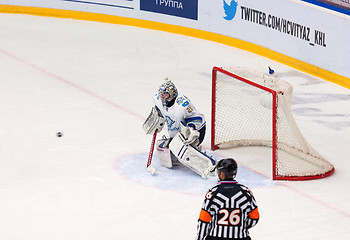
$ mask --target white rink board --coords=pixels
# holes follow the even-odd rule
[[[289,0],[267,0],[263,1],[245,0],[237,0],[238,5],[235,17],[231,20],[225,19],[224,2],[220,1],[204,0],[198,1],[198,18],[194,19],[149,11],[140,10],[140,3],[150,0],[105,0],[97,1],[53,0],[49,1],[43,0],[28,1],[24,0],[0,0],[0,4],[10,5],[40,7],[98,13],[148,20],[202,30],[220,34],[249,42],[266,48],[343,76],[350,78],[350,65],[347,60],[350,56],[350,31],[343,31],[350,28],[349,16],[320,8],[304,2]],[[155,0],[153,4],[163,7],[170,11],[179,12],[188,10],[184,0]],[[232,0],[225,0],[229,5]],[[193,0],[189,2],[197,2],[197,0]]]

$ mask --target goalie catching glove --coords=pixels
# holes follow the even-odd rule
[[[156,131],[160,132],[163,128],[164,126],[165,120],[159,109],[156,107],[152,107],[152,111],[151,112],[145,121],[143,125],[143,128],[146,134],[154,134],[155,130]]]
[[[184,136],[185,140],[184,144],[189,145],[197,146],[199,141],[198,139],[200,135],[199,131],[195,130],[193,127],[186,125],[182,122],[181,121],[180,130],[181,134]]]

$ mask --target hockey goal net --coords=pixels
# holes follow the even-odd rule
[[[212,71],[212,107],[211,146],[213,150],[220,149],[231,148],[241,146],[263,146],[272,148],[272,172],[274,180],[308,180],[322,178],[331,175],[334,171],[334,167],[306,141],[299,129],[292,115],[291,104],[293,87],[289,83],[274,76],[261,73],[250,69],[234,67],[230,67],[222,68],[214,67]]]

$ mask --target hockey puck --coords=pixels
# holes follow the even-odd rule
[[[58,132],[57,135],[57,137],[62,137],[63,136],[62,132]]]

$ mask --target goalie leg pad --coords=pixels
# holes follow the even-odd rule
[[[161,165],[168,168],[172,168],[173,166],[171,158],[171,154],[169,148],[168,149],[169,139],[161,139],[157,141],[157,151],[158,155]]]
[[[165,121],[164,117],[156,107],[152,107],[152,110],[150,114],[145,121],[143,125],[143,128],[146,134],[155,134],[153,133],[157,130],[159,132],[163,129]]]
[[[186,145],[184,138],[179,132],[173,139],[170,143],[169,148],[173,154],[177,157],[180,162],[191,169],[198,174],[203,178],[206,178],[215,165],[215,160],[210,157],[204,153],[195,148],[190,145]]]

